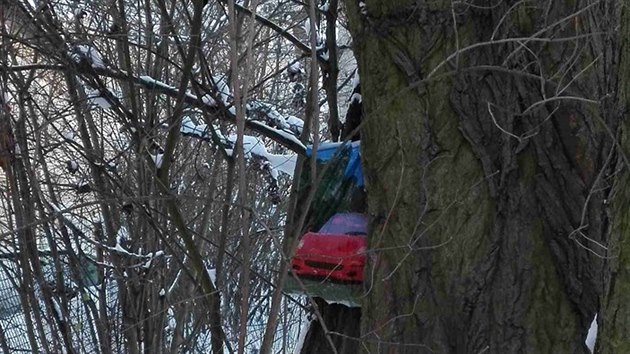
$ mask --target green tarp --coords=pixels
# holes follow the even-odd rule
[[[323,144],[318,148],[316,156],[317,161],[316,178],[312,179],[310,164],[306,165],[299,182],[299,195],[301,201],[305,202],[312,187],[316,189],[312,201],[309,215],[306,219],[311,230],[317,230],[334,214],[340,212],[364,212],[366,207],[363,183],[363,179],[358,142],[352,143],[341,143]],[[312,157],[312,149],[310,146],[307,150],[307,155]]]

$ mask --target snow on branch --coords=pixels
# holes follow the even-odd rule
[[[172,98],[177,98],[179,94],[178,89],[173,86],[168,85],[149,76],[136,77],[119,70],[114,70],[107,68],[94,67],[90,68],[77,67],[76,70],[82,74],[96,74],[115,79],[128,81],[163,94]],[[246,128],[256,132],[268,138],[273,140],[298,154],[305,155],[306,149],[305,145],[300,141],[296,135],[281,129],[277,129],[262,122],[255,120],[248,119],[245,123]],[[184,99],[185,102],[192,107],[203,109],[216,114],[219,119],[235,124],[236,120],[234,107],[225,106],[221,107],[217,105],[215,100],[210,101],[211,96],[203,96],[199,97],[190,93],[186,93]],[[62,65],[35,64],[10,66],[8,70],[12,72],[37,69],[62,71],[68,69]],[[291,121],[290,125],[297,127],[300,123],[289,117],[284,120]]]
[[[120,99],[120,93],[114,93],[110,90],[106,88],[101,92],[100,90],[91,88],[86,83],[85,93],[89,103],[94,106],[99,107],[102,109],[108,109],[112,108],[112,103],[110,97],[115,97]]]
[[[293,126],[294,130],[290,129],[288,130],[277,129],[262,122],[250,119],[246,119],[245,126],[248,128],[275,141],[293,151],[300,154],[304,154],[306,149],[304,145],[298,138],[296,134],[299,131],[298,126],[303,125],[303,123],[298,122],[296,117],[289,118],[284,119],[283,127],[289,127]],[[211,112],[222,113],[217,116],[234,124],[236,120],[234,107],[227,107],[223,101],[224,108],[217,104],[214,99],[210,100],[205,96],[199,97],[188,92],[185,97],[185,102],[196,108],[204,108]],[[142,76],[138,78],[130,77],[129,78],[146,87],[163,93],[170,97],[177,97],[178,91],[175,87],[165,84],[148,76]],[[269,117],[265,120],[275,122],[274,125],[278,124],[280,114],[275,110],[258,110]],[[221,88],[220,82],[217,82],[218,94],[222,100],[227,99],[227,94]]]
[[[125,226],[121,226],[118,231],[116,235],[116,245],[112,247],[105,245],[100,245],[104,248],[112,252],[122,255],[143,260],[144,262],[142,265],[143,268],[149,268],[154,260],[161,257],[165,256],[165,252],[163,250],[159,250],[155,252],[150,252],[146,254],[141,254],[130,252],[122,246],[127,242],[128,238],[128,231]]]
[[[297,154],[273,154],[268,152],[264,143],[260,138],[249,135],[243,135],[243,149],[245,158],[256,160],[262,163],[263,167],[267,168],[273,179],[277,180],[279,171],[292,177],[297,159]],[[195,124],[189,116],[185,116],[182,121],[180,132],[184,135],[194,137],[202,140],[209,141],[209,129],[207,124]],[[235,147],[237,138],[236,134],[223,135],[217,126],[213,128],[218,137],[220,142],[226,150],[227,154],[231,156]]]
[[[290,149],[296,152],[301,154],[305,154],[306,148],[300,141],[296,136],[283,130],[276,129],[265,124],[265,123],[253,120],[246,120],[246,126],[251,129],[258,132],[264,131],[268,134],[262,133],[260,134],[267,136],[272,135],[282,137],[283,140],[292,142],[293,144],[302,146],[304,148],[303,152],[302,150]]]
[[[207,124],[195,124],[190,117],[187,115],[183,117],[182,122],[180,129],[181,134],[185,136],[191,136],[206,141],[210,141]]]
[[[253,120],[263,120],[271,126],[290,133],[298,137],[302,132],[304,124],[303,120],[291,115],[284,116],[277,111],[273,105],[259,101],[253,101],[248,104],[248,112]]]
[[[264,143],[260,138],[249,135],[243,135],[243,150],[245,158],[259,165],[266,173],[266,177],[268,184],[267,190],[274,205],[280,201],[278,182],[279,171],[292,177],[297,160],[297,154],[273,154],[268,152]],[[195,124],[189,116],[183,116],[182,123],[180,129],[181,134],[206,141],[210,140],[210,132],[214,138],[215,143],[219,144],[224,148],[227,155],[232,157],[237,141],[237,134],[224,135],[218,127],[211,125],[210,127],[206,124]]]
[[[105,69],[106,67],[105,63],[101,56],[95,48],[91,46],[83,44],[79,44],[72,47],[68,54],[76,64],[86,63],[94,69]]]

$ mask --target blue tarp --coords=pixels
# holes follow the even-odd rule
[[[329,160],[338,154],[344,154],[349,153],[349,158],[344,172],[344,176],[349,177],[353,177],[356,179],[356,183],[358,187],[364,186],[364,178],[362,170],[360,150],[360,141],[354,141],[356,142],[334,143],[323,143],[319,145],[316,156],[317,160],[324,162]],[[308,145],[306,151],[306,155],[311,158],[312,155],[312,145]]]

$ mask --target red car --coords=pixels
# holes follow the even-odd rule
[[[318,232],[308,232],[302,237],[292,260],[292,269],[298,277],[324,279],[340,282],[359,283],[363,281],[363,270],[365,263],[367,224],[367,216],[359,213],[339,213],[332,216]]]

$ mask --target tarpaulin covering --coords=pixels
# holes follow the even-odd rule
[[[364,178],[361,164],[360,147],[360,141],[354,141],[356,142],[342,143],[323,143],[318,147],[316,157],[318,161],[325,162],[329,161],[339,155],[348,155],[347,163],[344,170],[344,176],[349,178],[352,177],[356,179],[356,184],[359,188],[364,186]],[[306,155],[310,157],[313,155],[312,145],[307,146]]]
[[[349,142],[345,143],[323,143],[318,148],[316,154],[313,154],[312,146],[307,147],[307,156],[311,157],[315,155],[317,166],[317,175],[314,181],[311,175],[310,168],[306,167],[300,181],[299,194],[302,201],[306,200],[306,196],[312,188],[316,188],[310,210],[309,225],[312,230],[319,230],[325,222],[335,214],[341,212],[363,212],[365,208],[364,192],[363,188],[364,184],[363,172],[361,167],[360,142]]]

